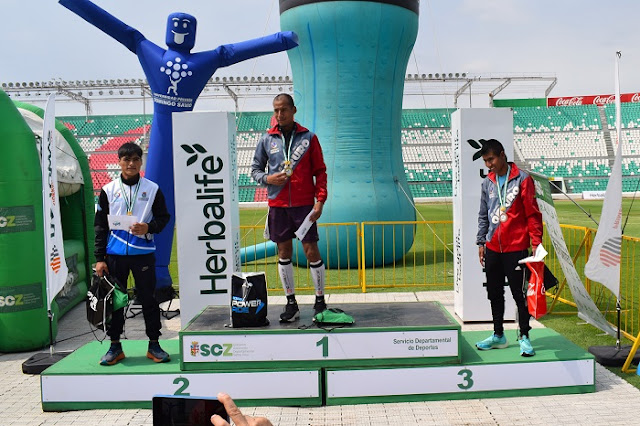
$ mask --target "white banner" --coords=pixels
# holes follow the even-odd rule
[[[616,156],[607,185],[599,226],[594,240],[589,258],[584,270],[586,276],[590,279],[601,283],[611,291],[620,301],[620,273],[622,234],[621,224],[622,220],[622,158],[620,96],[618,73],[618,60],[616,60],[615,73],[616,93],[616,130],[618,146]]]
[[[67,402],[112,402],[145,401],[150,402],[154,395],[162,394],[171,395],[182,392],[193,395],[215,397],[218,392],[229,392],[236,400],[247,399],[263,399],[274,400],[284,398],[319,398],[319,377],[317,369],[308,371],[262,371],[222,373],[193,373],[162,371],[152,374],[97,374],[75,375],[69,374],[41,376],[42,403]],[[275,385],[286,382],[286,386]]]
[[[56,161],[55,126],[55,93],[48,98],[44,114],[43,133],[41,153],[43,200],[46,281],[47,297],[47,309],[50,310],[52,301],[64,286],[68,275],[68,270],[65,259],[63,243],[63,236],[60,215]]]
[[[356,370],[342,369],[327,372],[326,384],[327,388],[327,398],[365,397],[395,395],[421,395],[447,393],[501,391],[524,389],[542,389],[546,388],[593,385],[595,381],[594,360],[569,360],[565,361],[460,365],[445,367],[424,367]]]
[[[582,199],[587,200],[601,200],[605,198],[606,191],[583,191],[582,194]]]
[[[173,114],[173,140],[177,250],[179,270],[181,323],[183,329],[204,308],[210,305],[230,306],[231,275],[240,270],[239,240],[239,217],[236,156],[235,120],[232,114],[220,112],[183,112]]]
[[[192,362],[276,361],[301,360],[337,360],[370,359],[374,353],[377,359],[388,358],[454,357],[458,355],[458,330],[421,330],[417,331],[350,333],[272,334],[232,335],[188,335],[183,337],[182,342],[183,363]]]
[[[480,140],[496,139],[502,143],[509,161],[513,161],[513,122],[512,111],[507,108],[475,108],[471,109],[459,109],[452,114],[453,190],[454,254],[454,303],[455,313],[464,321],[492,321],[489,299],[487,299],[485,272],[479,262],[476,238],[478,227],[478,214],[480,206],[481,184],[488,171],[479,155]],[[505,320],[515,320],[515,304],[508,288],[505,295]]]
[[[590,324],[612,336],[616,334],[615,330],[606,320],[589,295],[575,268],[572,258],[568,250],[561,230],[551,194],[550,185],[547,177],[536,173],[531,173],[536,189],[536,196],[538,205],[546,225],[546,231],[550,238],[568,285],[578,309],[578,317]]]

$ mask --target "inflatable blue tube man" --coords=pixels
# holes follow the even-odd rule
[[[317,134],[321,142],[327,168],[329,196],[320,221],[328,223],[415,221],[415,212],[405,176],[401,146],[401,121],[404,78],[409,57],[416,39],[418,28],[419,0],[373,0],[367,1],[329,0],[279,0],[281,28],[294,31],[300,37],[300,47],[288,52],[294,81],[294,95],[298,112],[295,118]],[[365,228],[362,260],[366,266],[387,264],[398,260],[412,247],[415,227],[408,225],[375,225]],[[345,227],[338,227],[321,234],[318,245],[328,268],[358,265],[359,257],[356,232]]]
[[[157,291],[168,290],[171,284],[168,268],[173,240],[175,211],[172,147],[172,113],[193,110],[196,99],[216,70],[248,59],[297,47],[297,35],[292,32],[283,32],[247,41],[220,46],[214,50],[194,53],[189,53],[195,44],[196,18],[186,13],[174,13],[168,16],[166,42],[168,49],[164,49],[148,40],[137,30],[129,26],[88,0],[60,0],[59,3],[125,46],[138,57],[153,95],[154,111],[145,176],[158,184],[164,194],[172,219],[156,239]]]

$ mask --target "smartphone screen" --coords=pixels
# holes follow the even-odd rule
[[[214,414],[218,414],[229,422],[229,418],[222,403],[215,398],[209,397],[178,396],[173,395],[169,396],[153,396],[153,426],[172,426],[211,425],[210,417]]]

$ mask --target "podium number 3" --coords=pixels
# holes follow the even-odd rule
[[[472,377],[472,371],[468,369],[463,369],[458,372],[458,375],[462,376],[463,381],[464,382],[457,385],[460,389],[466,390],[471,388],[472,387],[474,383],[471,377]]]

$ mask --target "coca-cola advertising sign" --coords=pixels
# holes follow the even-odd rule
[[[615,103],[615,95],[611,94],[607,95],[600,95],[578,96],[565,97],[547,98],[547,106],[564,106],[587,105],[591,105],[602,106]],[[628,93],[620,95],[621,102],[634,103],[640,102],[640,92]]]

